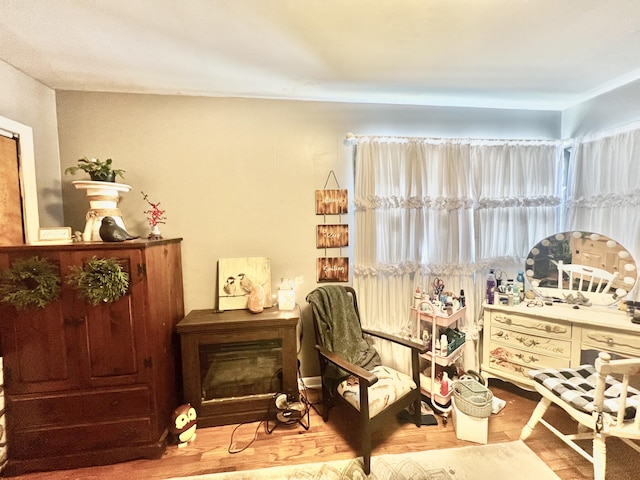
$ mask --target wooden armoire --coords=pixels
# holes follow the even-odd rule
[[[181,239],[165,240],[141,240],[109,243],[97,242],[60,245],[33,245],[0,247],[0,270],[9,269],[16,260],[37,256],[59,267],[62,291],[59,299],[41,308],[18,309],[8,302],[0,302],[0,331],[4,369],[8,454],[8,463],[3,474],[10,475],[37,470],[53,470],[112,463],[139,458],[159,458],[165,449],[170,416],[179,399],[179,350],[175,335],[175,325],[184,315],[181,251]],[[64,280],[73,265],[82,265],[92,258],[115,258],[129,275],[128,292],[115,302],[95,306],[81,297],[76,289]]]

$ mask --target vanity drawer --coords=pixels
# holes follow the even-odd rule
[[[619,353],[635,357],[640,357],[640,336],[632,334],[602,329],[590,328],[583,328],[582,333],[582,350],[591,348],[606,351]]]
[[[572,324],[562,321],[550,321],[542,319],[538,317],[501,312],[492,312],[491,319],[491,329],[500,328],[508,328],[509,330],[538,335],[542,335],[546,337],[551,338],[571,340],[572,332]]]
[[[495,342],[491,342],[489,357],[489,361],[491,366],[509,371],[519,370],[523,372],[524,376],[528,378],[528,371],[533,370],[547,368],[566,368],[570,366],[570,359],[567,357],[557,357],[535,353],[511,347]]]
[[[537,355],[542,355],[566,359],[570,358],[571,352],[571,341],[552,336],[548,337],[533,335],[510,329],[502,328],[493,325],[491,329],[491,344],[494,345],[500,344],[506,347],[530,352]]]

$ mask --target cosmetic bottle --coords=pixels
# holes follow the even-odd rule
[[[486,287],[486,300],[488,304],[494,304],[494,299],[496,284],[496,279],[494,269],[490,269],[488,276],[487,274]]]
[[[516,278],[516,282],[517,282],[519,287],[519,291],[520,301],[524,300],[525,290],[525,284],[524,273],[522,270],[518,270],[518,273]]]
[[[447,396],[449,392],[449,381],[447,372],[443,372],[442,377],[440,388],[440,394],[443,396]]]

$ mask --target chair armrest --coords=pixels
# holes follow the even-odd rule
[[[352,363],[340,356],[330,351],[323,347],[316,345],[315,347],[324,358],[352,375],[357,377],[361,383],[369,386],[376,383],[379,379],[376,375],[369,371]]]
[[[363,333],[385,339],[395,343],[412,349],[417,351],[422,354],[428,350],[424,344],[415,342],[409,339],[404,338],[396,336],[382,332],[373,330],[366,329],[362,328]]]

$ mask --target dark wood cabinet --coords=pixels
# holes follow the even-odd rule
[[[15,260],[37,256],[57,266],[63,280],[60,299],[42,308],[18,310],[8,303],[1,303],[0,333],[2,340],[7,415],[8,463],[5,472],[10,475],[32,470],[49,470],[110,463],[143,457],[156,458],[164,451],[171,411],[178,405],[178,382],[176,377],[177,347],[174,334],[176,323],[184,317],[180,239],[110,243],[95,242],[56,246],[0,247],[0,269],[10,268]],[[115,302],[95,306],[80,297],[76,289],[64,281],[72,266],[82,265],[94,256],[98,258],[115,258],[129,275],[128,293]]]
[[[281,311],[274,306],[256,315],[247,310],[236,310],[217,313],[211,310],[194,310],[178,323],[176,331],[180,334],[182,362],[184,402],[189,402],[198,412],[198,426],[202,427],[255,421],[267,419],[275,394],[280,392],[294,395],[298,399],[297,372],[297,351],[296,330],[300,316],[298,307],[293,311]]]

